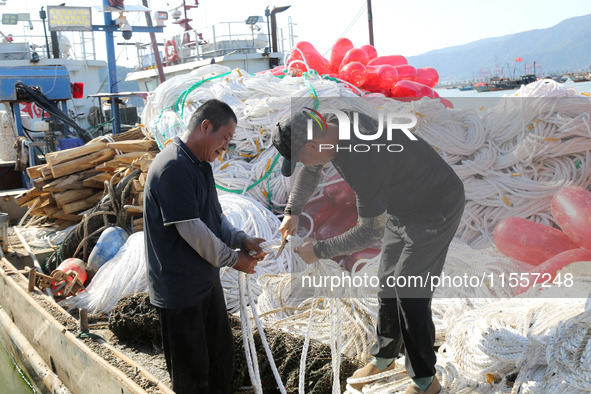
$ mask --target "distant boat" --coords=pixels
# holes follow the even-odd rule
[[[463,86],[456,88],[461,91],[475,90],[474,89],[474,87],[470,85],[467,85]]]
[[[568,76],[572,81],[573,82],[577,83],[582,82],[586,82],[591,80],[589,77],[589,75],[583,74],[572,74]]]
[[[520,79],[513,80],[506,78],[491,78],[488,82],[475,85],[474,84],[474,88],[479,92],[494,91],[511,90],[520,88],[522,85],[526,85],[537,80],[536,76],[532,74],[523,75]]]
[[[488,92],[489,90],[487,83],[483,82],[473,85],[473,88],[478,92]]]

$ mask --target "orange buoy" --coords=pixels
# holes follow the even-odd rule
[[[86,281],[87,275],[84,262],[82,260],[75,258],[70,258],[65,260],[58,266],[56,270],[62,271],[66,273],[70,271],[73,271],[77,273],[80,280],[83,284]]]

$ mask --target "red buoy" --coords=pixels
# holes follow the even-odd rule
[[[493,241],[498,250],[505,255],[513,259],[533,265],[538,265],[546,261],[559,253],[578,247],[565,233],[557,229],[519,217],[510,217],[504,219],[496,225],[493,235]]]
[[[571,240],[580,246],[591,250],[591,192],[582,187],[571,186],[563,188],[554,195],[551,205],[551,211],[554,218],[558,224]]]

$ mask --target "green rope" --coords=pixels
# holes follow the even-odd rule
[[[111,119],[102,123],[92,126],[85,130],[85,134],[86,134],[92,138],[93,138],[97,137],[92,133],[92,131],[97,130],[102,127],[114,121],[115,119],[116,118],[111,118]]]
[[[183,118],[184,114],[185,102],[187,97],[191,92],[205,83],[215,79],[222,78],[232,73],[231,71],[215,76],[204,79],[195,83],[181,94],[174,105],[176,113],[180,116],[184,126]],[[182,103],[182,109],[181,106],[181,101]]]
[[[312,91],[312,97],[314,98],[314,102],[313,109],[317,110],[319,106],[319,100],[318,95],[316,91],[312,85],[308,80],[308,76],[309,74],[310,73],[306,72],[302,74],[304,80],[304,84]]]

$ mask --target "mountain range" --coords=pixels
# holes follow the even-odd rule
[[[524,73],[524,65],[528,63],[527,73],[533,73],[533,64],[536,63],[536,75],[543,76],[556,73],[583,71],[589,72],[591,63],[591,14],[567,19],[550,28],[531,30],[499,37],[483,39],[466,44],[434,50],[420,55],[407,57],[408,63],[416,67],[434,66],[440,76],[440,82],[460,82],[468,80],[472,81],[496,75],[519,76]],[[516,58],[521,58],[523,62],[516,62]]]

